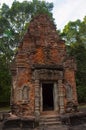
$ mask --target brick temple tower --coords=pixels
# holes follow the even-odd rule
[[[25,34],[23,39],[21,43],[19,44],[18,51],[15,57],[12,69],[12,84],[13,82],[11,98],[12,108],[13,113],[17,115],[18,116],[22,116],[26,117],[31,116],[39,120],[42,115],[59,115],[63,113],[70,112],[75,110],[73,106],[77,106],[77,100],[76,87],[75,78],[76,64],[74,58],[67,55],[66,50],[65,42],[64,41],[60,39],[59,35],[57,34],[56,27],[52,21],[51,21],[47,15],[39,15],[35,17],[31,21],[26,34]]]

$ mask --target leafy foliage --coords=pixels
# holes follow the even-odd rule
[[[11,79],[11,74],[10,73],[8,64],[6,62],[6,58],[5,60],[6,57],[2,55],[0,55],[0,101],[3,102],[9,101],[10,97],[10,93]]]
[[[14,1],[11,7],[9,9],[9,6],[5,4],[0,8],[0,50],[0,101],[8,101],[10,97],[11,76],[10,71],[10,64],[14,55],[14,53],[18,45],[18,44],[25,32],[29,23],[33,16],[41,13],[45,13],[49,15],[52,20],[53,20],[51,10],[52,12],[53,7],[53,3],[49,3],[44,1],[37,0],[34,0],[30,1],[24,1],[20,3],[19,1]],[[69,55],[76,57],[77,66],[76,81],[77,85],[78,97],[80,102],[86,102],[86,15],[83,20],[84,21],[77,20],[73,22],[70,21],[64,28],[62,33],[61,34],[62,38],[65,39]]]
[[[41,13],[45,13],[49,15],[49,16],[53,21],[51,10],[52,12],[53,7],[53,3],[49,3],[44,1],[36,0],[28,1],[24,1],[20,3],[21,2],[17,1],[14,0],[14,1],[11,7],[9,9],[9,6],[4,3],[0,9],[0,43],[0,101],[8,101],[10,97],[10,93],[11,79],[10,68],[10,64],[13,58],[14,54],[19,42],[24,34],[30,21],[32,18],[34,16]]]
[[[74,56],[76,58],[77,66],[76,80],[77,86],[78,96],[79,102],[86,102],[86,15],[83,20],[84,21],[77,20],[74,22],[69,22],[65,27],[62,34],[61,35],[63,38],[64,39],[66,40],[67,48],[69,55]]]

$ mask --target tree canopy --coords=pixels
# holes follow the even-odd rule
[[[10,64],[12,60],[19,42],[22,38],[22,37],[27,29],[27,28],[29,25],[30,20],[36,15],[41,13],[48,14],[51,19],[53,20],[52,14],[53,4],[48,2],[38,0],[26,1],[21,2],[17,1],[14,0],[11,7],[10,7],[4,3],[0,9],[0,101],[8,101],[10,97],[9,98],[10,94],[11,79],[10,68]]]
[[[86,102],[86,15],[83,20],[84,21],[78,20],[77,20],[73,22],[71,21],[65,26],[61,35],[66,42],[67,48],[69,55],[74,56],[76,59],[77,66],[76,79],[78,94],[79,103],[80,102]]]
[[[11,76],[10,69],[10,64],[12,60],[17,47],[19,42],[26,31],[30,21],[35,15],[42,13],[48,14],[51,19],[53,20],[52,12],[53,8],[53,3],[51,3],[43,1],[38,0],[26,1],[21,2],[17,1],[14,0],[11,7],[10,7],[4,3],[0,9],[0,52],[0,101],[9,101],[10,97]],[[74,56],[76,59],[77,65],[76,80],[78,93],[78,97],[80,102],[86,102],[86,15],[82,21],[78,19],[75,21],[71,21],[66,25],[65,26],[62,33],[61,32],[61,36],[66,42],[67,50],[69,55]]]

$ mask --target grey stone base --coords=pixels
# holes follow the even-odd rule
[[[36,120],[24,119],[19,118],[15,119],[6,119],[2,121],[0,121],[0,130],[86,130],[86,113],[80,112],[76,112],[78,113],[66,114],[62,115],[60,119],[61,119],[62,124],[54,125],[49,124],[51,125],[39,125],[39,123],[37,122],[34,121]]]

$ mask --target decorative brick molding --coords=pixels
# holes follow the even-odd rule
[[[23,38],[22,42],[19,44],[18,51],[16,55],[11,70],[12,68],[12,83],[13,83],[11,95],[11,101],[13,113],[17,115],[28,116],[35,116],[36,120],[39,120],[41,115],[47,112],[48,115],[51,112],[48,110],[52,108],[52,112],[58,114],[66,113],[68,108],[67,103],[68,105],[69,100],[68,95],[70,95],[70,100],[71,102],[76,104],[77,106],[77,99],[76,86],[75,79],[76,63],[74,58],[67,55],[66,50],[65,41],[61,39],[60,38],[56,30],[56,28],[54,24],[49,18],[47,15],[42,14],[33,18],[29,25],[28,29],[26,33]],[[48,107],[44,113],[43,107],[47,106],[46,105],[47,95],[48,93],[51,97],[50,100],[53,100],[53,103],[49,102],[51,106],[48,106]],[[44,93],[43,87],[46,87],[47,94],[46,94],[45,106],[43,106],[44,104],[44,100],[43,96],[45,92]],[[27,88],[22,88],[27,85]],[[51,89],[53,92],[50,91],[50,87]],[[51,86],[48,88],[49,84]],[[27,101],[23,99],[25,99],[26,97]],[[44,85],[42,84],[45,83]]]

